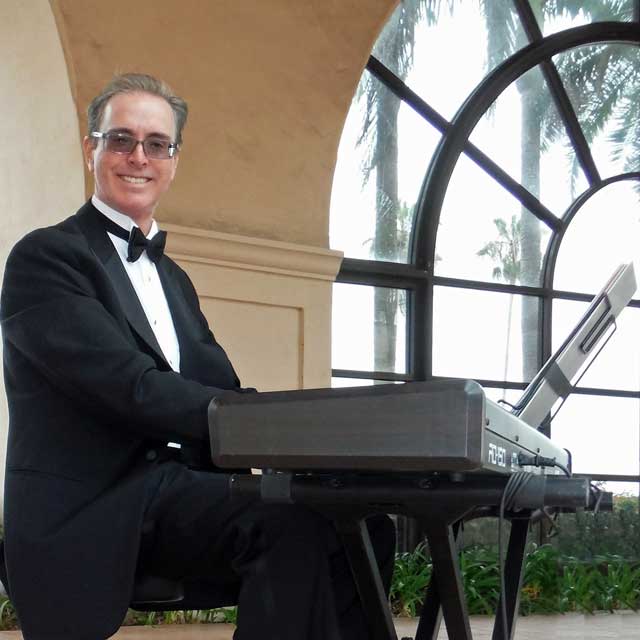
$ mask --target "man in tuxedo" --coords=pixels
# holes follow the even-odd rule
[[[200,309],[196,293],[186,273],[164,254],[164,237],[153,217],[160,198],[175,177],[188,106],[161,81],[139,73],[116,77],[89,106],[89,130],[83,142],[84,158],[96,184],[93,197],[75,215],[52,227],[36,230],[17,243],[7,261],[1,301],[5,378],[10,417],[5,494],[5,576],[26,640],[94,640],[110,636],[118,629],[130,601],[136,576],[148,574],[184,583],[184,609],[240,604],[236,640],[360,640],[369,636],[347,563],[330,522],[308,509],[229,498],[228,476],[210,463],[207,416],[209,401],[221,393],[245,393],[223,348],[216,341]],[[393,567],[394,535],[388,518],[376,518],[369,526],[386,588]]]

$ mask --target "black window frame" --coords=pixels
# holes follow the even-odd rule
[[[592,295],[553,289],[553,278],[557,257],[566,230],[581,208],[595,193],[612,183],[626,180],[640,181],[640,170],[601,178],[575,112],[551,56],[578,46],[602,43],[640,44],[640,0],[634,2],[633,22],[597,22],[563,31],[544,37],[527,0],[512,0],[530,43],[489,73],[470,95],[450,122],[446,120],[379,60],[371,55],[365,69],[441,133],[442,137],[429,166],[417,204],[408,264],[345,257],[335,282],[374,287],[389,287],[407,290],[406,373],[336,369],[331,370],[334,377],[391,382],[428,380],[433,378],[433,293],[436,286],[536,296],[542,303],[539,317],[538,367],[551,355],[551,328],[554,299],[591,301]],[[543,262],[540,287],[437,276],[434,272],[436,239],[440,212],[451,174],[461,153],[470,158],[550,229],[552,234]],[[477,122],[503,91],[525,72],[537,66],[541,69],[556,107],[565,124],[569,139],[590,186],[568,208],[561,217],[556,215],[468,140]],[[573,393],[640,399],[640,391],[576,387]],[[477,381],[486,388],[524,389],[527,383],[486,379]],[[596,480],[640,483],[640,475],[584,474]],[[640,308],[640,299],[635,298],[628,306]],[[543,428],[550,435],[549,424]]]

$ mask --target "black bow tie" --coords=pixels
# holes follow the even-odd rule
[[[134,262],[141,256],[142,252],[146,250],[148,258],[156,264],[163,255],[166,241],[166,231],[158,231],[149,241],[145,236],[139,227],[132,227],[128,242],[128,254],[127,261]]]
[[[134,263],[142,254],[146,250],[148,258],[153,262],[157,263],[163,255],[166,242],[166,231],[158,231],[150,240],[146,238],[144,234],[139,227],[132,227],[130,233],[108,218],[101,214],[101,217],[106,230],[108,232],[127,241],[128,245],[127,260]]]

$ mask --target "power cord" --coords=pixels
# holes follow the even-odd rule
[[[520,467],[533,466],[541,468],[550,467],[556,467],[563,471],[564,474],[568,477],[572,476],[571,471],[564,465],[560,463],[554,458],[547,457],[534,454],[530,455],[520,452],[518,455],[518,463]]]
[[[508,640],[506,600],[506,590],[504,556],[503,530],[505,519],[505,511],[518,511],[517,504],[517,497],[536,476],[532,473],[527,471],[518,471],[511,475],[503,491],[499,509],[498,554],[501,592],[501,614],[504,640]],[[572,477],[569,469],[554,458],[542,456],[536,454],[530,455],[519,452],[518,457],[518,463],[521,467],[532,466],[540,468],[550,468],[555,467],[561,469],[567,477]],[[543,509],[543,514],[549,519],[548,515]]]
[[[509,640],[509,635],[507,621],[506,596],[506,588],[504,558],[503,528],[505,520],[504,514],[506,510],[513,510],[515,503],[515,499],[518,494],[531,480],[535,475],[525,471],[519,471],[511,475],[503,491],[500,503],[499,510],[498,547],[498,555],[501,595],[500,599],[503,635],[504,640]]]

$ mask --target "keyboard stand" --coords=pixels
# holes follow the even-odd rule
[[[433,573],[414,640],[436,640],[442,618],[445,622],[449,640],[473,640],[460,569],[458,542],[462,523],[465,519],[496,516],[508,476],[472,476],[454,480],[442,476],[435,480],[409,476],[399,477],[381,475],[333,474],[305,474],[277,473],[264,475],[233,475],[231,483],[232,495],[259,497],[268,502],[302,503],[311,507],[332,519],[342,540],[364,610],[370,623],[372,640],[398,640],[364,519],[376,513],[393,513],[417,518],[426,535],[433,564]],[[505,562],[505,592],[507,634],[503,633],[502,611],[499,604],[491,640],[513,640],[523,573],[527,532],[534,509],[522,509],[516,514],[506,514],[511,526]],[[545,495],[543,506],[594,508],[592,504],[584,504],[584,480],[555,477],[549,479],[549,494],[554,504],[547,504]]]

